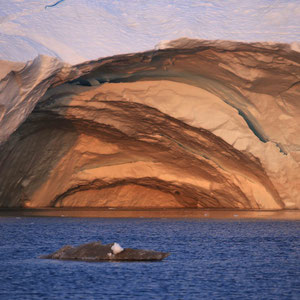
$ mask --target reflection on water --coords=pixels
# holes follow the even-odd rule
[[[263,219],[286,220],[300,220],[300,210],[284,210],[266,211],[258,210],[260,211],[250,210],[222,210],[184,209],[181,208],[177,209],[134,209],[96,208],[66,208],[62,209],[51,208],[47,209],[37,209],[15,210],[0,210],[0,216],[26,216],[63,217],[88,217],[111,218],[196,218],[235,219]]]
[[[33,217],[0,217],[0,299],[14,299],[18,300],[37,299],[189,299],[300,299],[300,252],[299,221],[239,220],[240,213],[234,212],[239,215],[228,220],[221,220],[200,218],[196,219],[122,218],[69,218],[53,217],[47,218]],[[170,256],[161,262],[147,263],[91,263],[68,261],[42,260],[39,255],[50,253],[67,244],[75,245],[100,240],[104,243],[118,242],[124,247],[140,248],[171,252]],[[169,215],[176,212],[168,210]],[[133,212],[123,210],[124,214]],[[153,212],[158,216],[158,210]],[[63,210],[66,215],[68,210]]]

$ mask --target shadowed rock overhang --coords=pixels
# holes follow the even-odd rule
[[[166,49],[112,57],[71,67],[45,58],[39,58],[42,75],[36,76],[34,88],[29,79],[32,69],[30,65],[2,79],[3,92],[13,85],[19,88],[15,101],[14,109],[4,105],[0,126],[7,129],[2,138],[0,165],[0,205],[4,207],[176,207],[278,209],[299,207],[299,157],[300,142],[299,131],[299,79],[299,53],[282,44],[271,45],[182,40]],[[16,121],[16,113],[26,120],[20,127]],[[52,69],[46,74],[44,70],[51,63]],[[7,134],[18,127],[12,135]],[[29,105],[35,109],[30,113]]]

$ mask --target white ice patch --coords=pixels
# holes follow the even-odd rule
[[[153,1],[142,0],[138,1],[126,0],[119,1],[105,0],[74,0],[70,1],[56,0],[2,0],[0,12],[0,60],[26,61],[32,59],[38,54],[44,54],[58,57],[71,64],[75,64],[85,61],[118,54],[147,51],[160,41],[165,41],[160,43],[157,49],[164,49],[167,45],[166,40],[173,40],[184,37],[213,40],[264,41],[291,42],[299,41],[300,31],[299,21],[300,17],[300,0],[278,0],[274,1],[266,0],[241,1],[233,0],[224,1],[210,0],[175,0]]]
[[[122,252],[124,250],[118,243],[114,243],[112,247],[111,248],[112,251],[114,255],[115,255]]]

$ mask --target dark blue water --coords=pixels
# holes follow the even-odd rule
[[[108,219],[64,218],[0,218],[0,299],[214,299],[300,299],[300,222],[290,221],[233,221],[154,219]],[[124,247],[141,248],[171,252],[170,256],[162,262],[134,263],[92,263],[38,259],[39,255],[50,253],[67,244],[76,245],[101,239],[102,243],[118,242]]]

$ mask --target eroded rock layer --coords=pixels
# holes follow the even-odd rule
[[[26,206],[34,207],[175,207],[276,209],[300,207],[299,185],[300,181],[299,155],[300,145],[299,99],[300,91],[299,53],[293,51],[286,45],[276,45],[229,43],[182,40],[169,45],[170,49],[113,57],[72,67],[64,65],[61,70],[56,68],[51,78],[48,91],[44,94],[39,88],[35,98],[38,103],[27,119],[0,148],[0,205],[6,207]],[[26,107],[26,96],[19,101]],[[6,120],[6,129],[11,124]]]

